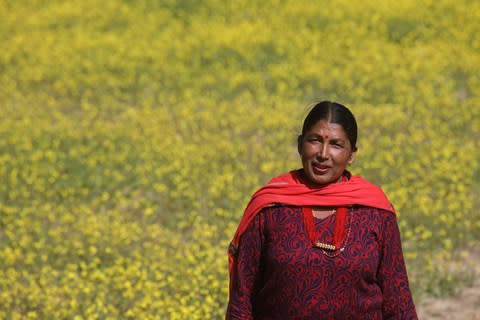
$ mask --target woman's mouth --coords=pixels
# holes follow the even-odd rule
[[[321,175],[326,174],[331,167],[326,165],[312,165],[313,170],[315,174],[319,174]]]

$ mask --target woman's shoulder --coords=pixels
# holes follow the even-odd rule
[[[279,203],[273,203],[265,207],[260,210],[259,214],[267,215],[283,213],[298,212],[300,212],[302,207],[298,206],[290,205]]]
[[[296,219],[301,216],[302,208],[298,206],[289,205],[277,203],[268,206],[262,209],[258,214],[259,218],[267,222],[278,222],[279,220],[292,219]]]
[[[370,221],[377,221],[381,223],[388,221],[392,221],[396,220],[396,215],[390,211],[384,209],[367,206],[361,206],[358,205],[351,207],[351,212],[356,216],[361,217]]]

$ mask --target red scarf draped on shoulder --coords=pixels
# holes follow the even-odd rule
[[[344,206],[359,205],[373,207],[386,210],[395,213],[395,211],[382,189],[359,176],[353,176],[348,180],[319,187],[306,184],[301,176],[301,169],[274,178],[264,186],[254,193],[245,210],[229,248],[229,270],[232,271],[234,261],[239,242],[241,237],[254,217],[264,208],[276,204],[281,204],[299,206]]]

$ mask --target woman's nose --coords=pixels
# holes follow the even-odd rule
[[[328,144],[322,144],[322,145],[318,153],[319,160],[320,159],[328,159]]]

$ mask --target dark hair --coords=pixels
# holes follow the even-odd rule
[[[305,119],[303,124],[302,133],[298,138],[299,146],[305,134],[309,130],[320,120],[326,120],[330,123],[333,123],[341,125],[347,136],[352,147],[352,151],[357,151],[356,141],[357,143],[357,124],[355,118],[349,109],[340,103],[328,101],[322,101],[315,105],[311,110]]]

